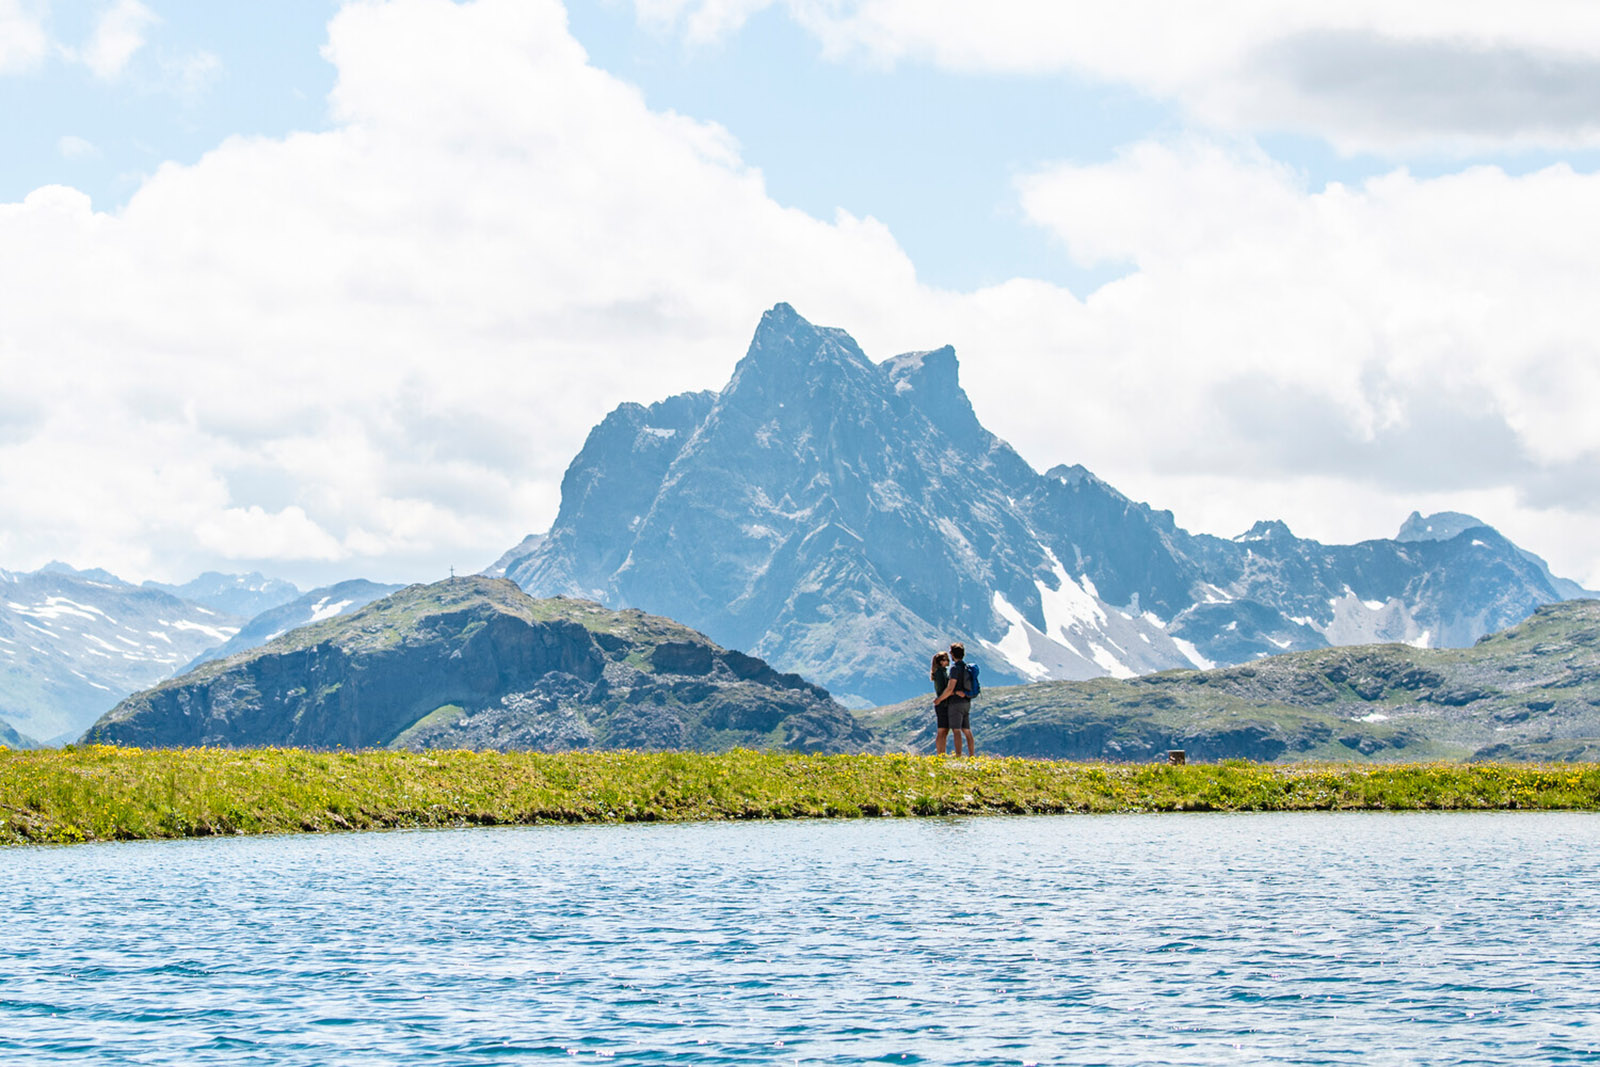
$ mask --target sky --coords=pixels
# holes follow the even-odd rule
[[[1600,589],[1600,12],[1586,0],[1313,3],[1025,0],[285,0],[266,6],[183,0],[0,0],[0,569],[29,570],[56,559],[141,580],[257,570],[310,586],[350,577],[416,582],[479,569],[555,516],[561,475],[591,427],[617,404],[724,385],[764,309],[785,300],[814,322],[847,329],[874,359],[954,343],[979,418],[1039,469],[1077,462],[1191,529],[1229,537],[1268,517],[1327,543],[1392,536],[1410,511],[1469,511],[1549,560],[1556,572]]]

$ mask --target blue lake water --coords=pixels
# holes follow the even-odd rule
[[[1115,816],[526,828],[140,843],[0,850],[0,1063],[237,1064],[492,1064],[533,1060],[650,1063],[1375,1063],[1600,1063],[1600,817],[1588,814]]]

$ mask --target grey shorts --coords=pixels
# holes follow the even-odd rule
[[[957,730],[970,730],[970,713],[971,701],[952,698],[947,703],[947,717],[949,728]]]

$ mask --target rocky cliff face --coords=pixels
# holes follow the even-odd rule
[[[1166,512],[1132,501],[1081,467],[1059,466],[1041,475],[981,425],[960,385],[956,355],[949,347],[872,362],[844,331],[815,327],[782,303],[764,315],[749,349],[724,390],[619,407],[594,430],[563,481],[561,510],[549,533],[509,552],[495,568],[537,595],[567,594],[663,613],[820,682],[856,705],[891,702],[921,688],[931,650],[962,638],[994,682],[1137,675],[1163,669],[1237,663],[1288,650],[1375,641],[1405,641],[1421,646],[1463,645],[1578,590],[1486,526],[1453,524],[1451,536],[1331,546],[1295,537],[1281,522],[1264,522],[1234,540],[1189,534]]]
[[[612,611],[591,603],[560,599],[535,601],[504,579],[462,578],[401,590],[356,612],[288,632],[260,648],[209,663],[124,701],[91,727],[84,740],[131,745],[288,745],[321,748],[462,747],[560,750],[581,747],[680,748],[717,749],[742,745],[824,751],[859,749],[871,738],[851,715],[810,682],[774,671],[761,660],[717,646],[686,627],[636,611]]]

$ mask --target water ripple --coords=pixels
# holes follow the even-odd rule
[[[542,1060],[712,1064],[1337,1063],[1600,1063],[1600,886],[1593,814],[1297,815],[1078,817],[503,829],[128,844],[0,851],[0,1061],[45,1064],[489,1064]]]

